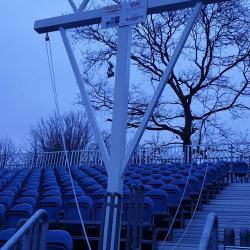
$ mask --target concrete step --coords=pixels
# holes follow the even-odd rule
[[[239,233],[241,227],[250,227],[250,183],[234,183],[229,186],[224,189],[226,190],[221,190],[221,193],[216,195],[216,199],[210,200],[208,205],[203,205],[202,211],[197,211],[192,221],[188,230],[184,229],[173,229],[173,242],[165,242],[162,247],[162,241],[158,241],[157,248],[163,250],[171,249],[180,250],[191,249],[193,250],[198,249],[199,244],[203,230],[207,216],[211,212],[216,213],[218,217],[219,227],[218,229],[219,233],[219,242],[220,240],[219,248],[220,250],[224,249],[224,228],[229,225],[235,229],[235,238],[236,246],[239,245]],[[190,219],[185,219],[185,226],[189,225]],[[176,247],[176,244],[182,236],[182,239]],[[182,234],[186,231],[185,235]]]

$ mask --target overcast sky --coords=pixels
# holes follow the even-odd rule
[[[19,143],[27,136],[30,126],[38,121],[39,118],[46,117],[55,110],[55,107],[50,78],[47,59],[44,34],[40,35],[34,31],[34,24],[35,20],[43,19],[61,15],[62,13],[71,12],[71,8],[67,0],[24,0],[18,1],[0,0],[0,21],[1,25],[0,32],[1,36],[0,43],[0,77],[1,81],[0,98],[0,137],[9,136],[14,142]],[[69,111],[75,101],[76,95],[79,91],[62,41],[59,32],[50,33],[54,62],[56,82],[57,86],[59,103],[61,111]],[[82,0],[75,0],[77,6]]]
[[[40,117],[47,117],[49,113],[53,112],[55,108],[47,61],[45,42],[45,34],[39,35],[34,30],[34,21],[59,15],[68,11],[71,12],[71,8],[67,0],[24,0],[18,1],[0,0],[0,21],[1,25],[0,32],[1,36],[0,43],[0,77],[1,81],[0,98],[0,108],[1,112],[0,119],[0,137],[7,135],[18,143],[27,135],[31,124],[35,124]],[[67,55],[60,36],[59,32],[50,34],[53,53],[56,79],[60,107],[62,111],[69,110],[74,102],[78,90]]]

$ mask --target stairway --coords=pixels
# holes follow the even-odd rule
[[[220,250],[224,249],[224,228],[229,225],[235,229],[236,246],[239,246],[239,233],[241,227],[250,227],[250,183],[231,183],[230,186],[226,187],[224,191],[223,189],[220,194],[216,195],[216,199],[210,201],[209,205],[203,205],[203,211],[197,211],[191,224],[185,235],[179,244],[174,249],[175,244],[180,238],[185,230],[186,229],[173,229],[173,241],[169,242],[165,242],[162,247],[162,241],[158,241],[157,245],[157,249],[165,250],[169,250],[173,249],[178,250],[193,250],[198,249],[199,244],[206,219],[208,213],[212,212],[216,213],[218,217],[219,229],[219,248]],[[190,220],[185,220],[185,226],[186,228]]]

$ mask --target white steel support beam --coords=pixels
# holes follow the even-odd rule
[[[80,12],[84,10],[89,2],[89,0],[83,0],[83,1],[79,7],[77,11]]]
[[[88,118],[94,131],[96,138],[105,166],[108,168],[109,156],[105,145],[99,128],[89,99],[80,71],[78,66],[73,52],[67,36],[66,32],[63,27],[60,27],[59,29],[70,61],[74,74],[84,102],[88,116]]]
[[[79,7],[78,10],[73,0],[68,0],[68,1],[72,8],[74,13],[83,11],[86,7],[89,2],[89,0],[83,0],[83,1]]]
[[[75,3],[74,4],[73,0],[68,0],[68,1],[72,8],[74,12],[77,12],[77,9]]]
[[[110,158],[108,176],[109,176],[108,183],[108,191],[113,192],[117,192],[122,193],[123,177],[119,178],[120,175],[121,177],[122,163],[125,157],[126,143],[127,117],[129,86],[130,66],[131,48],[132,30],[132,26],[130,25],[119,28],[118,35],[117,62],[116,63],[115,86],[114,95],[113,114],[111,139]]]
[[[75,28],[77,27],[90,25],[97,24],[101,23],[102,9],[97,9],[95,10],[87,11],[83,13],[79,12],[73,14],[40,20],[36,21],[34,28],[39,34],[49,32],[58,31],[60,26],[66,29]],[[196,3],[201,0],[156,0],[158,1],[152,0],[148,0],[147,14],[153,14],[176,10],[190,7],[194,7]],[[204,5],[218,2],[218,0],[203,0],[202,2]],[[85,5],[86,0],[85,0],[80,7],[78,11],[82,10]],[[221,3],[226,0],[220,0]]]
[[[139,127],[128,150],[125,158],[123,164],[123,169],[122,176],[124,176],[125,172],[126,169],[135,150],[138,145],[143,134],[145,130],[149,120],[160,97],[163,91],[172,72],[175,65],[184,46],[186,41],[197,18],[200,13],[201,9],[203,5],[202,2],[197,2],[199,3],[196,3],[195,7],[188,21],[181,37],[169,62],[157,88],[150,102],[146,112],[143,117]]]
[[[107,171],[108,171],[108,182],[107,191],[112,192],[110,193],[116,192],[122,195],[123,189],[123,176],[121,176],[122,164],[125,155],[126,145],[127,116],[128,103],[129,87],[130,66],[131,50],[132,29],[131,25],[119,28],[118,33],[117,62],[116,60],[115,88],[114,91],[113,118],[112,125],[111,139],[110,159]],[[108,223],[110,215],[113,217],[113,226],[117,220],[121,220],[118,216],[116,212],[118,210],[114,210],[114,214],[110,214],[107,208],[105,219],[105,232],[107,232],[108,228]],[[114,236],[116,230],[119,230],[118,235],[120,235],[120,228],[116,229],[115,226],[112,228],[111,243],[111,250],[119,250],[120,240],[118,240],[118,246],[114,246],[115,240]],[[104,233],[104,238],[103,240],[105,249],[108,234]]]

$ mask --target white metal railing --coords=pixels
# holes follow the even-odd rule
[[[177,162],[183,163],[192,161],[194,162],[201,163],[205,161],[213,162],[222,161],[234,162],[240,160],[246,161],[249,166],[250,158],[250,142],[248,143],[220,144],[209,144],[199,145],[198,147],[191,145],[184,147],[181,145],[156,147],[138,147],[135,152],[131,160],[131,163],[142,164],[153,163],[153,164]],[[65,152],[61,151],[55,152],[46,152],[24,153],[8,155],[4,154],[0,156],[0,168],[29,167],[41,167],[50,166],[54,167],[59,165],[66,166],[66,161]],[[82,150],[66,152],[71,165],[81,166],[82,165],[92,165],[94,164],[103,165],[102,157],[99,150],[92,150]]]

